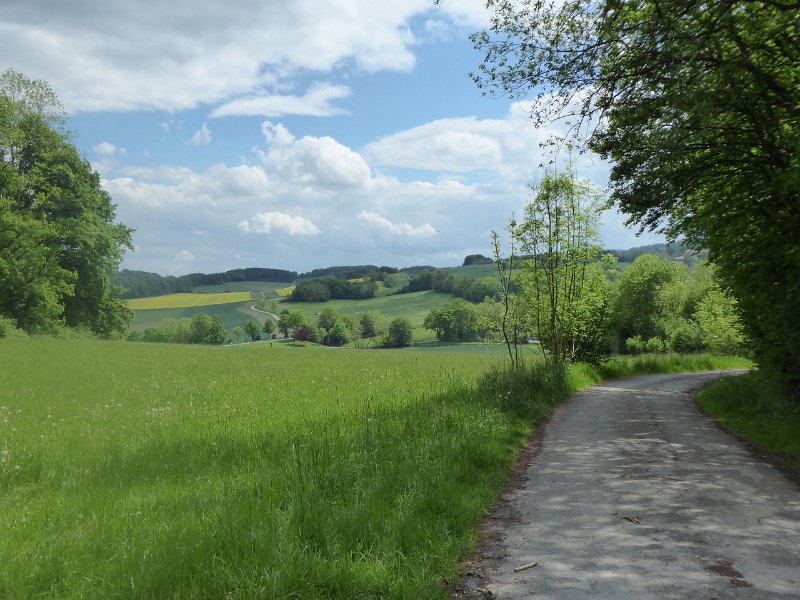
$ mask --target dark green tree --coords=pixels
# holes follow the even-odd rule
[[[204,313],[200,313],[191,316],[190,339],[190,343],[203,344],[221,344],[225,343],[227,337],[224,325],[221,319],[217,316]]]
[[[8,69],[0,77],[0,288],[3,292],[0,302],[0,313],[13,319],[25,330],[50,330],[65,324],[72,327],[85,327],[102,336],[115,336],[126,329],[133,315],[121,299],[122,288],[112,283],[111,276],[121,261],[126,248],[131,248],[131,230],[114,222],[115,208],[108,194],[101,188],[99,176],[68,141],[68,135],[61,130],[63,112],[54,93],[44,82],[32,80]]]
[[[409,320],[399,316],[391,321],[387,330],[384,343],[385,347],[406,347],[411,345],[413,340],[413,329]]]
[[[796,399],[800,399],[800,153],[800,29],[798,0],[569,0],[557,3],[522,0],[518,2],[490,2],[496,8],[491,30],[474,36],[475,45],[486,54],[476,79],[480,85],[515,96],[534,95],[533,123],[546,124],[560,118],[572,135],[588,139],[588,146],[613,162],[610,183],[613,199],[642,228],[663,229],[672,237],[683,236],[691,246],[706,248],[722,282],[734,294],[761,367],[781,379]]]
[[[249,336],[252,341],[261,340],[260,331],[261,329],[258,322],[254,320],[249,320],[246,324],[244,329],[245,333]]]

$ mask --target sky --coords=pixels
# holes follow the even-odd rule
[[[544,170],[541,143],[552,132],[534,129],[524,100],[484,96],[468,76],[482,61],[468,35],[487,26],[490,16],[481,0],[446,0],[436,7],[432,0],[169,0],[4,0],[0,5],[0,71],[10,68],[50,84],[68,111],[74,145],[101,175],[102,185],[115,202],[118,220],[133,229],[134,252],[127,252],[121,267],[172,275],[255,266],[305,271],[331,265],[456,266],[469,254],[491,255],[490,231],[502,231],[511,216],[521,214]],[[604,214],[603,243],[606,248],[625,248],[664,241],[660,236],[624,227],[625,217],[613,211]],[[596,156],[583,155],[577,162],[578,174],[605,188],[609,166]]]

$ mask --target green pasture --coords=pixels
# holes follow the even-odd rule
[[[474,264],[476,265],[471,265],[447,268],[445,270],[449,271],[456,278],[464,279],[465,278],[482,279],[486,277],[498,277],[497,265],[493,264]]]
[[[278,298],[276,290],[283,288],[290,284],[283,282],[265,282],[243,281],[241,282],[230,282],[223,284],[193,286],[193,293],[213,293],[236,292],[245,292],[247,291],[263,293],[266,298]]]
[[[490,363],[482,356],[385,351],[377,352],[261,344],[233,347],[206,347],[75,340],[0,340],[0,529],[0,598],[368,598],[446,598],[443,582],[456,574],[458,557],[469,544],[485,508],[492,502],[528,426],[497,408],[477,406],[457,391],[472,383]]]
[[[376,310],[381,312],[386,318],[391,319],[398,317],[404,317],[409,319],[415,327],[421,326],[425,317],[432,309],[455,300],[451,295],[433,291],[423,291],[404,294],[377,297],[360,300],[330,300],[323,303],[293,302],[283,302],[278,305],[279,310],[290,309],[300,309],[311,320],[315,321],[317,314],[327,307],[333,307],[342,314],[348,314],[355,315],[359,313]]]
[[[204,313],[218,316],[223,322],[228,333],[236,326],[243,326],[250,320],[255,319],[262,323],[265,315],[251,311],[249,307],[255,304],[255,300],[243,303],[200,306],[195,307],[178,309],[162,309],[140,310],[134,311],[134,318],[130,328],[140,332],[149,327],[157,327],[164,318],[177,318],[190,317],[195,314]]]

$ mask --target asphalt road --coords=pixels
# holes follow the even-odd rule
[[[506,509],[511,518],[499,519],[493,542],[484,544],[481,556],[459,597],[563,599],[684,598],[727,599],[800,598],[800,489],[702,414],[687,392],[700,387],[721,374],[698,374],[643,376],[598,385],[571,398],[547,426],[539,457],[529,465],[525,486],[508,493]]]

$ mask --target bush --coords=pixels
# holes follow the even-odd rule
[[[9,338],[16,338],[27,337],[26,333],[18,328],[15,320],[11,318],[0,316],[0,338],[8,337]]]
[[[625,347],[626,351],[630,354],[635,355],[643,354],[646,350],[646,344],[640,335],[636,335],[632,337],[627,339],[625,343]]]
[[[412,326],[409,320],[402,317],[398,317],[391,321],[385,337],[384,346],[389,347],[405,347],[410,346],[413,340]]]
[[[660,353],[666,351],[666,346],[664,341],[659,337],[651,337],[646,341],[645,346],[646,351],[650,353]]]
[[[677,326],[671,333],[669,341],[669,347],[671,351],[683,354],[697,352],[703,349],[704,346],[702,329],[695,323],[691,321],[687,321]]]

